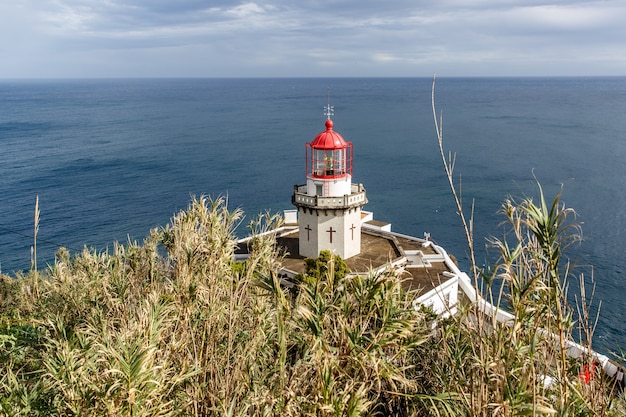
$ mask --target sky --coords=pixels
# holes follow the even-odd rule
[[[7,0],[0,3],[0,78],[205,77],[384,77],[475,76],[626,76],[626,0],[351,0],[269,0],[247,1],[203,0]]]

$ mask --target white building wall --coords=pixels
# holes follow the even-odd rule
[[[314,258],[319,256],[320,250],[329,250],[333,253],[347,259],[360,253],[361,241],[360,207],[348,209],[319,210],[300,209],[298,214],[299,234],[299,251],[301,256]],[[330,239],[332,227],[332,244]]]
[[[324,180],[311,177],[307,177],[307,195],[311,196],[320,195],[327,197],[328,196],[342,196],[351,194],[351,176],[347,175],[345,178]],[[318,186],[320,186],[323,194],[317,194]]]

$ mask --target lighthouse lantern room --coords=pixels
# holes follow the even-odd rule
[[[352,173],[352,143],[346,142],[340,134],[332,130],[333,126],[333,122],[330,118],[325,122],[326,130],[317,135],[313,141],[306,144],[306,160],[311,162],[307,164],[307,189],[308,193],[322,196],[341,195],[350,194],[350,185]]]
[[[292,201],[298,210],[299,238],[299,255],[307,257],[318,257],[320,251],[327,249],[345,259],[360,254],[361,234],[361,208],[367,201],[364,187],[360,184],[352,184],[352,143],[345,141],[340,133],[333,131],[332,106],[325,106],[327,118],[325,124],[326,130],[318,134],[313,141],[306,144],[306,184],[295,186]]]

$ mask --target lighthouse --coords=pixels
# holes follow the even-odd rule
[[[298,212],[299,238],[299,256],[317,258],[321,250],[326,250],[345,259],[358,255],[361,250],[361,209],[367,202],[365,189],[362,184],[352,184],[353,147],[351,142],[346,142],[341,134],[333,130],[332,108],[329,104],[325,109],[326,120],[324,130],[305,146],[306,164],[306,184],[294,186],[292,201]]]

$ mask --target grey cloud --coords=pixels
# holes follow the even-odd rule
[[[595,60],[601,50],[602,67],[591,64],[578,68],[601,68],[603,73],[625,73],[622,40],[626,38],[626,7],[621,0],[593,1],[534,0],[440,0],[436,2],[423,0],[354,1],[344,0],[203,1],[197,0],[24,0],[17,4],[0,6],[0,52],[12,57],[12,72],[37,74],[35,55],[45,60],[47,51],[54,51],[59,73],[64,73],[62,63],[67,61],[67,75],[73,76],[71,60],[82,59],[80,68],[90,67],[86,61],[106,58],[114,74],[136,76],[160,73],[174,67],[163,63],[173,59],[188,59],[185,69],[196,76],[251,75],[422,75],[450,68],[473,75],[537,71],[567,74],[573,70],[572,58]],[[25,41],[22,49],[12,46],[8,41],[17,37]],[[7,14],[20,24],[2,24]],[[145,61],[127,62],[135,56]],[[0,68],[0,77],[10,75]],[[579,50],[572,53],[574,43]]]

